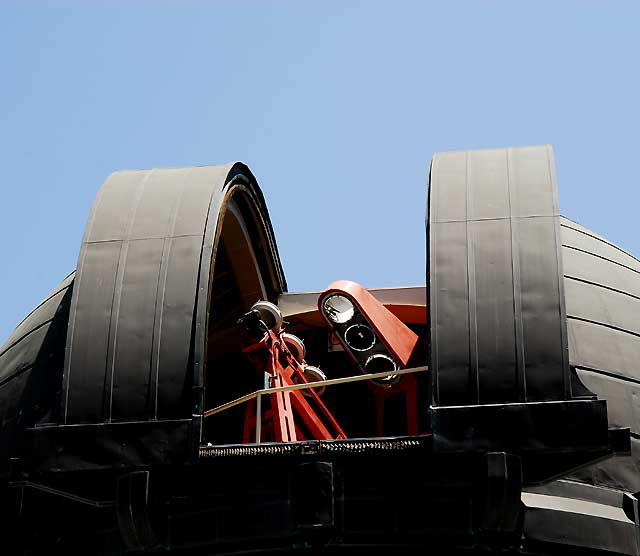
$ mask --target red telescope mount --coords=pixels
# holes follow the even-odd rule
[[[243,443],[267,441],[274,442],[292,442],[300,440],[335,440],[348,438],[337,419],[320,398],[326,386],[320,383],[317,388],[293,389],[288,387],[327,380],[324,373],[317,368],[306,364],[304,343],[299,338],[283,331],[283,317],[277,306],[266,301],[258,301],[238,322],[252,341],[244,350],[258,372],[263,373],[268,391],[269,408],[263,413],[259,395],[248,403],[244,420]],[[392,372],[407,368],[412,362],[418,343],[418,336],[361,285],[349,281],[333,282],[318,298],[318,307],[333,334],[362,375],[377,374],[377,378],[367,381],[375,399],[377,436],[385,436],[385,405],[391,399],[403,398],[406,414],[406,434],[418,435],[417,386],[415,377],[410,374],[394,375]]]

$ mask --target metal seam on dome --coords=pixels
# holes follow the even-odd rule
[[[599,287],[624,295],[628,296],[632,298],[640,300],[640,296],[638,296],[626,291],[617,289],[606,285],[581,278],[571,275],[565,274],[563,278],[580,282],[597,287]]]
[[[601,242],[627,255],[640,263],[640,260],[629,252],[620,247],[615,244],[608,241],[603,238],[597,236],[589,233],[583,230],[578,229],[571,226],[566,225],[561,222],[561,226],[574,231],[585,235],[593,239]],[[576,222],[570,220],[565,217],[562,217],[576,224],[581,225]]]
[[[600,259],[616,265],[620,266],[633,272],[640,275],[640,271],[618,262],[603,256],[587,250],[573,246],[562,243],[562,247],[586,254]]]
[[[573,320],[604,327],[618,332],[625,333],[640,338],[640,333],[636,332],[605,323],[577,316],[567,315],[567,318]]]

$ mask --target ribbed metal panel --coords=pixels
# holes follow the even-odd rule
[[[561,221],[570,360],[583,384],[600,397],[607,400],[610,426],[630,427],[632,432],[632,457],[612,459],[590,467],[576,474],[577,478],[597,485],[617,488],[630,492],[640,491],[640,376],[640,261],[628,253],[587,228],[564,217]]]
[[[267,264],[275,268],[276,283],[270,287],[275,297],[286,287],[264,201],[251,172],[242,164],[230,164],[226,166],[160,170],[117,172],[108,179],[99,193],[88,223],[80,254],[71,312],[64,380],[63,415],[65,424],[155,420],[188,418],[201,412],[210,276],[219,221],[231,191],[240,190],[259,216],[268,242]]]
[[[559,218],[552,147],[536,147],[441,153],[434,155],[431,169],[428,226],[428,273],[431,363],[435,406],[562,400],[569,397],[567,341],[559,234]]]
[[[64,356],[64,347],[74,274],[71,274],[56,288],[21,322],[0,349],[0,470],[17,448],[17,439],[25,427],[56,421],[56,402],[62,383],[62,375]]]
[[[640,384],[640,262],[629,254],[583,227],[567,219],[562,219],[563,256],[565,261],[565,285],[567,304],[567,314],[570,339],[570,361],[584,376],[583,382],[590,382],[594,374],[625,381],[631,389],[633,384]],[[635,433],[640,432],[640,427],[636,426]],[[588,375],[581,370],[589,371]]]

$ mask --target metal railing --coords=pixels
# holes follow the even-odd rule
[[[365,374],[326,380],[265,389],[261,389],[211,409],[204,411],[204,417],[208,417],[216,414],[256,398],[256,439],[255,443],[261,443],[261,432],[262,396],[269,395],[280,392],[302,390],[362,381],[423,372],[428,370],[427,366],[418,367],[387,372]]]

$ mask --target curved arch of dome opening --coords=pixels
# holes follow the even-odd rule
[[[269,241],[266,224],[247,190],[240,186],[230,189],[219,223],[210,280],[209,311],[205,375],[205,408],[211,408],[263,387],[254,368],[242,352],[244,338],[237,324],[238,319],[249,310],[256,301],[263,300],[276,301],[281,289],[273,252]],[[216,443],[238,442],[242,433],[245,407],[240,406],[205,420],[205,441]]]
[[[219,220],[211,270],[210,285],[206,365],[204,373],[205,393],[205,409],[211,409],[265,387],[265,377],[242,351],[249,342],[237,325],[238,319],[246,313],[256,301],[265,300],[277,303],[280,295],[275,257],[271,254],[267,228],[248,191],[241,187],[230,190]],[[313,302],[312,314],[287,316],[286,330],[302,339],[306,348],[306,363],[322,369],[327,378],[343,378],[359,374],[358,369],[347,353],[330,344],[330,330],[317,311],[316,297]],[[368,437],[379,436],[375,417],[377,398],[369,383],[359,382],[328,389],[321,399],[341,425],[343,422],[349,437]],[[212,445],[242,443],[248,407],[246,403],[205,418],[203,429],[203,441]],[[406,412],[403,399],[399,396],[386,406],[385,434],[406,434]],[[416,323],[411,319],[406,324],[424,339],[427,333],[424,315]],[[425,401],[423,384],[417,395]]]

